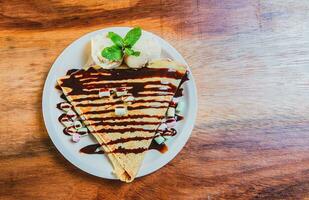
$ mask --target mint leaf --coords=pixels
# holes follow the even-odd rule
[[[101,53],[102,56],[111,61],[118,61],[122,59],[123,55],[122,49],[118,46],[116,45],[112,45],[114,46],[104,48],[102,52]]]
[[[132,55],[133,55],[134,51],[133,50],[129,48],[125,48],[125,50],[124,50],[126,55],[129,55],[127,56]]]
[[[134,51],[134,55],[133,53],[134,56],[139,56],[140,54],[140,52],[138,51]]]
[[[113,42],[115,44],[120,47],[124,46],[123,45],[123,41],[122,37],[117,34],[113,32],[108,32],[108,33],[107,37],[111,39]]]
[[[126,35],[124,39],[124,43],[126,47],[132,47],[138,40],[141,36],[142,32],[140,27],[136,27],[136,28],[131,29]]]
[[[117,34],[113,32],[108,32],[108,33],[107,37],[111,39],[114,44],[113,46],[104,48],[101,53],[102,56],[110,61],[118,61],[122,59],[124,54],[128,55],[139,56],[140,52],[132,50],[133,45],[138,41],[141,36],[142,32],[141,28],[137,27],[132,29],[126,34],[125,39],[121,39],[123,38]]]
[[[138,56],[140,55],[140,52],[139,51],[135,51],[129,48],[125,48],[125,54],[129,56],[129,55]]]

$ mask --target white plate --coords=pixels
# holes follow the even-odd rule
[[[75,41],[71,44],[61,53],[52,66],[47,77],[44,88],[42,105],[45,124],[49,135],[55,145],[65,158],[77,167],[90,174],[100,177],[110,179],[117,179],[112,172],[112,167],[105,155],[100,155],[96,154],[92,155],[78,153],[80,149],[85,146],[96,142],[91,136],[87,137],[83,137],[79,143],[75,143],[71,142],[70,137],[63,134],[63,126],[57,121],[61,113],[56,107],[56,104],[62,101],[59,91],[55,89],[56,81],[59,77],[64,76],[69,69],[76,68],[80,68],[85,64],[90,52],[90,40],[94,35],[109,31],[113,31],[123,36],[131,29],[128,27],[113,27],[92,32],[85,35]],[[197,100],[195,83],[191,73],[189,73],[189,80],[183,85],[184,89],[184,101],[186,102],[185,119],[179,122],[176,128],[179,133],[167,142],[170,151],[163,154],[153,150],[147,152],[145,158],[137,176],[140,177],[152,173],[165,165],[177,155],[183,147],[189,138],[195,121],[197,109]],[[149,34],[157,38],[162,47],[164,57],[170,58],[186,65],[187,64],[181,55],[167,42],[158,36],[143,30],[143,34]]]

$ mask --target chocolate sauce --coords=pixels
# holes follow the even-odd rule
[[[61,87],[57,84],[55,87],[56,89],[62,91]]]
[[[111,152],[109,153],[119,153],[126,154],[133,153],[135,154],[142,153],[148,150],[147,148],[140,148],[130,149],[126,149],[120,146],[121,147],[119,147],[115,149]]]
[[[71,69],[67,71],[66,75],[70,75],[74,73],[75,72],[79,71],[79,69]]]
[[[156,106],[158,107],[150,106],[138,106],[136,107],[127,107],[128,110],[137,110],[150,108],[155,109],[166,108],[166,106]],[[115,111],[114,107],[113,109],[102,110],[98,111],[92,111],[84,112],[84,114],[95,114],[93,115],[98,114],[103,114],[111,112],[114,112]],[[124,117],[121,118],[124,119]]]
[[[91,125],[96,126],[102,125],[103,126],[109,125],[110,126],[122,126],[139,125],[155,125],[159,124],[156,122],[146,122],[130,121],[114,122],[110,122],[98,121],[100,122],[91,123]]]
[[[123,154],[133,153],[138,154],[136,153],[141,153],[148,150],[156,150],[162,153],[164,153],[169,150],[168,149],[167,145],[163,144],[157,144],[153,138],[158,137],[156,136],[151,136],[147,137],[138,137],[126,138],[122,138],[110,141],[105,145],[110,145],[128,142],[131,141],[135,141],[148,140],[153,139],[148,149],[142,148],[130,149],[126,149],[122,147],[120,147],[111,152],[107,152],[110,153],[125,153]],[[103,150],[96,150],[102,145],[98,144],[91,144],[80,149],[80,152],[87,154],[104,154]],[[163,131],[159,131],[161,136],[172,136],[176,135],[177,131],[176,130],[172,128],[173,129]]]
[[[98,94],[98,91],[96,89],[105,88],[118,88],[127,87],[129,93],[136,97],[142,97],[157,96],[162,95],[162,92],[166,92],[168,94],[175,93],[173,97],[181,97],[183,94],[183,88],[180,87],[184,82],[188,80],[188,71],[183,76],[178,72],[171,72],[166,69],[158,69],[144,68],[137,70],[126,69],[110,70],[100,70],[100,72],[105,72],[101,76],[97,71],[92,68],[87,71],[81,70],[78,71],[74,70],[68,72],[68,74],[73,74],[68,78],[63,80],[62,86],[72,88],[72,90],[68,95],[81,95]],[[126,83],[115,83],[115,82],[100,84],[102,83],[92,83],[93,81],[112,80],[122,80],[126,77],[126,79],[143,78],[156,77],[156,76],[172,78],[180,79],[181,77],[181,81],[177,89],[172,83],[162,84],[161,81],[153,81]],[[102,99],[98,96],[96,97],[83,97],[78,99],[74,99],[74,102],[92,101]],[[146,88],[144,87],[149,84],[152,84],[162,86],[162,88],[158,87],[154,88]],[[150,94],[140,94],[141,91],[150,92]],[[105,105],[113,105],[113,101]],[[84,106],[91,106],[91,103],[89,103]],[[162,90],[163,87],[168,89]],[[94,89],[94,90],[89,91],[89,89]]]
[[[59,110],[63,110],[60,108],[60,106],[62,102],[58,103],[56,106]],[[59,118],[58,119],[59,121]]]
[[[178,88],[174,95],[175,98],[180,97],[184,96],[183,95],[183,88]]]
[[[125,118],[122,116],[118,116],[120,117],[90,117],[86,119],[89,121],[101,121],[106,120],[104,121],[111,120],[120,120]],[[155,118],[159,119],[163,118],[161,116],[153,115],[127,115],[126,117],[131,119],[146,118]]]
[[[60,110],[62,110],[62,108],[70,108],[72,107],[68,105],[66,106],[62,106],[62,107],[61,109],[61,104],[65,103],[66,102],[61,102],[57,104],[56,107]]]
[[[165,91],[166,92],[172,92],[176,91],[177,88],[172,84],[171,83],[167,84],[162,84],[161,81],[152,81],[142,82],[122,83],[117,82],[105,83],[101,83],[103,84],[98,83],[94,83],[86,84],[93,81],[94,80],[92,80],[88,82],[88,78],[86,81],[81,81],[82,84],[84,84],[84,88],[87,89],[109,88],[115,88],[119,89],[119,87],[121,87],[125,86],[129,88],[127,91],[130,93],[132,93],[133,96],[138,96],[139,92],[145,92],[149,91],[154,92],[161,92]],[[156,88],[145,88],[146,85],[157,85],[162,87]]]
[[[104,154],[104,151],[102,150],[98,150],[100,151],[96,150],[102,145],[98,144],[90,144],[92,145],[88,145],[80,149],[81,154],[82,153],[89,154]]]
[[[180,121],[184,119],[184,117],[179,115],[176,115],[176,121]]]
[[[153,139],[148,149],[149,150],[156,150],[160,152],[160,153],[164,153],[168,151],[168,146],[166,144],[162,143],[163,144],[159,144],[154,140]]]
[[[90,154],[102,154],[107,153],[105,154],[112,153],[118,153],[127,154],[132,153],[136,154],[141,153],[147,150],[148,149],[143,148],[127,149],[122,148],[124,147],[119,147],[110,152],[105,152],[102,150],[98,150],[98,148],[102,145],[98,144],[94,144],[86,146],[81,149],[80,150],[81,153]]]
[[[71,119],[67,114],[63,113],[58,117],[58,121],[60,122],[65,121],[71,121]]]
[[[108,70],[104,70],[102,69],[99,71],[104,73],[104,75],[98,75],[98,73],[95,69],[91,68],[88,71],[82,70],[77,71],[68,78],[61,81],[63,81],[61,86],[71,88],[73,89],[67,94],[72,95],[82,95],[97,94],[99,91],[95,91],[83,90],[86,89],[105,87],[106,88],[123,86],[125,84],[123,83],[94,84],[86,84],[95,81],[111,81],[118,80],[137,79],[141,78],[164,77],[168,78],[181,79],[183,76],[183,74],[176,72],[171,72],[167,69],[142,68],[137,70],[128,69]],[[163,91],[159,88],[145,88],[145,85],[150,84],[162,84],[158,81],[150,81],[148,82],[140,82],[129,83],[125,86],[132,87],[129,91],[134,96],[138,95],[139,92],[144,91]],[[168,88],[167,92],[175,91],[175,87],[171,84],[167,84]]]
[[[188,74],[190,73],[187,71],[186,71],[182,78],[180,83],[178,87],[179,89],[183,84],[183,83],[189,80]]]
[[[125,103],[122,101],[124,100],[118,100],[113,102],[97,103],[80,103],[76,104],[76,107],[86,107],[99,106],[116,105]],[[145,103],[149,102],[154,103],[169,103],[169,101],[161,101],[147,100],[139,99],[141,100],[136,100],[132,103]]]
[[[138,137],[138,136],[136,137],[126,138],[122,138],[114,140],[112,140],[106,143],[106,145],[109,145],[123,143],[132,141],[136,141],[147,140],[153,139],[158,136]],[[165,131],[160,134],[162,136],[172,136],[176,135],[177,131],[174,129],[170,129],[172,130]]]
[[[173,136],[177,134],[177,132],[174,128],[170,128],[172,129],[160,130],[155,131],[160,134],[162,136]]]
[[[175,93],[174,97],[182,97],[183,95],[183,88],[180,87],[184,84],[183,83],[189,80],[188,75],[189,72],[187,70],[186,72],[182,78],[180,83]]]
[[[89,102],[102,99],[98,96],[96,97],[82,97],[77,99],[71,100],[74,102],[82,102],[84,101]],[[139,94],[134,97],[149,97],[156,96],[160,96],[163,94],[157,93],[149,93],[145,94]],[[168,95],[171,94],[173,93],[171,92],[166,92],[164,93]],[[92,94],[95,92],[93,91],[90,93]],[[115,98],[119,98],[120,100],[120,97],[113,97]],[[98,92],[94,93],[97,94],[98,94]],[[150,102],[154,102],[156,101],[152,101]],[[113,104],[111,101],[111,105]],[[94,105],[96,104],[91,104]]]
[[[111,80],[117,80],[136,79],[145,78],[162,77],[178,79],[181,79],[183,76],[183,74],[176,71],[177,72],[168,70],[170,69],[162,68],[142,68],[134,70],[130,69],[115,69],[109,70],[101,69],[97,70],[93,68],[91,68],[86,71],[85,70],[81,70],[75,73],[75,75],[82,75],[84,79],[85,78],[90,78],[98,80],[96,81]],[[98,76],[98,71],[101,73],[107,74],[107,76]]]
[[[156,150],[160,152],[160,153],[164,153],[168,151],[168,146],[166,144],[162,143],[163,144],[159,144],[154,140],[153,139],[148,149],[149,150]],[[157,130],[158,134],[159,132],[161,136],[173,136],[177,134],[177,131],[173,128],[172,127],[169,131],[168,129],[163,131]]]
[[[81,154],[82,153],[89,154],[95,154],[114,153],[119,153],[126,154],[133,153],[135,154],[142,153],[148,150],[157,150],[161,152],[162,153],[164,153],[168,151],[168,149],[167,145],[163,144],[160,145],[158,144],[153,140],[149,148],[148,149],[144,148],[126,149],[122,147],[119,147],[114,150],[110,152],[105,152],[102,150],[98,150],[98,148],[102,145],[98,144],[94,144],[88,145],[80,149]]]
[[[155,131],[154,129],[150,130],[141,128],[134,128],[130,127],[132,128],[120,128],[122,129],[116,128],[118,129],[105,128],[97,130],[96,133],[102,133],[106,134],[115,133],[115,132],[118,133],[133,132],[140,131],[147,132],[151,132]]]
[[[112,153],[118,153],[127,154],[132,153],[136,154],[141,153],[147,150],[148,149],[143,148],[127,149],[126,149],[122,147],[121,146],[117,148],[110,152],[105,152],[102,150],[98,150],[98,148],[102,145],[98,144],[94,144],[86,146],[81,149],[80,150],[81,153],[90,154],[102,154],[107,153],[105,154]]]
[[[96,97],[84,97],[77,99],[72,100],[75,102],[80,102],[88,100],[86,101],[92,101],[102,99],[98,96]]]
[[[79,70],[77,69],[71,69],[67,71],[66,75],[70,75]],[[56,84],[55,88],[58,90],[62,91],[61,87],[59,86],[61,85]]]
[[[81,104],[87,103],[93,101],[103,99],[98,96],[96,97],[82,97],[77,99],[71,100],[74,102],[81,102]],[[146,94],[139,94],[136,96],[134,97],[147,97],[160,96],[163,94],[157,93],[150,93]],[[172,94],[170,93],[164,93],[167,95]],[[115,103],[110,102],[110,105],[112,105]],[[155,101],[150,101],[146,100],[149,102],[157,102]],[[89,104],[93,105],[97,105],[93,103],[88,104],[91,105]],[[119,98],[120,101],[120,97],[113,97],[115,98]]]
[[[135,70],[129,69],[108,70],[100,69],[99,72],[91,67],[88,71],[72,69],[68,71],[67,75],[72,75],[63,81],[61,87],[67,87],[72,89],[67,95],[83,95],[98,94],[98,91],[103,88],[116,88],[120,89],[124,86],[134,97],[153,96],[175,93],[175,97],[179,97],[183,95],[183,90],[181,86],[185,81],[189,80],[187,71],[184,75],[181,73],[165,69],[143,68]],[[142,137],[122,138],[108,142],[106,145],[110,145],[132,141],[148,140],[152,140],[150,147],[148,149],[144,148],[126,149],[121,146],[109,153],[120,153],[124,154],[133,153],[137,154],[151,149],[160,151],[162,153],[166,152],[169,148],[164,144],[159,145],[152,139],[157,136],[152,137]],[[95,122],[90,124],[96,126],[100,125],[119,126],[135,125],[156,124],[158,123],[133,121],[127,122],[106,122],[106,120],[128,119],[149,118],[156,118],[160,119],[164,116],[138,115],[126,115],[128,116],[110,117],[91,117],[86,119]],[[154,77],[160,77],[164,78],[182,79],[177,89],[172,83],[164,84],[160,81],[155,81],[118,83],[112,81],[131,79],[136,79],[151,78]],[[97,97],[84,97],[74,100],[74,102],[81,102],[76,105],[81,107],[94,106],[101,106],[123,104],[122,100],[117,100],[113,102],[99,103],[91,103],[91,101],[101,99],[98,95]],[[126,127],[124,128],[116,128],[118,129],[106,128],[97,130],[96,133],[109,133],[118,132],[122,133],[126,132],[143,131],[152,132],[156,130],[149,130],[141,128]],[[88,154],[103,154],[103,150],[98,150],[101,144],[93,144],[82,148],[80,152]],[[162,106],[156,107],[143,105],[135,107],[129,106],[126,108],[129,110],[135,110],[149,108],[166,108],[166,106]],[[94,111],[89,111],[83,114],[102,114],[110,112],[114,112],[114,109],[106,109],[108,110]],[[167,131],[158,131],[161,136],[172,136],[177,133],[175,129]],[[152,100],[137,100],[136,103],[157,102]],[[181,120],[182,116],[176,116],[177,121]],[[145,87],[148,85],[155,85],[158,87]],[[169,103],[169,101],[157,101],[161,103]],[[98,81],[111,81],[103,84]],[[141,92],[148,92],[151,94],[141,94]],[[63,98],[66,100],[65,96],[62,94]]]
[[[74,129],[74,127],[68,127],[63,129],[63,133],[66,135],[70,135],[69,136],[73,134],[74,133],[76,132],[70,129]]]
[[[155,138],[153,137],[133,137],[131,138],[121,138],[114,140],[108,142],[107,145],[110,145],[115,144],[128,142],[132,141],[136,141],[147,140]]]
[[[66,101],[68,101],[65,95],[63,93],[59,96]]]

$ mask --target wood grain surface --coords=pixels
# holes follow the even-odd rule
[[[31,0],[27,1],[15,0],[0,0],[0,190],[0,199],[207,199],[309,199],[309,1],[274,0],[270,1],[236,0],[184,0],[180,1],[162,0],[143,1],[139,0],[98,1],[90,0]],[[198,89],[199,110],[196,123],[192,136],[180,154],[166,166],[153,174],[140,178],[129,184],[97,178],[81,171],[65,160],[52,143],[47,134],[42,117],[41,108],[41,99],[44,81],[53,62],[63,49],[73,41],[86,33],[109,26],[138,26],[164,38],[179,50],[191,67]]]

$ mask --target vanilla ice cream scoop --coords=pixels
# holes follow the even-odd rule
[[[87,70],[89,67],[93,67],[97,68],[96,66],[102,67],[104,69],[112,69],[117,67],[120,66],[123,60],[124,59],[122,59],[118,61],[111,61],[106,58],[104,58],[101,54],[104,48],[113,46],[114,44],[111,40],[111,39],[107,37],[108,33],[103,33],[105,34],[101,34],[94,36],[91,40],[91,54],[89,59],[87,63],[84,68],[85,69]]]
[[[132,48],[135,51],[139,51],[141,55],[137,56],[132,55],[128,56],[125,56],[124,60],[127,65],[131,68],[140,68],[144,66],[147,62],[160,58],[161,54],[161,47],[158,40],[152,36],[145,36],[143,33],[142,35]]]

